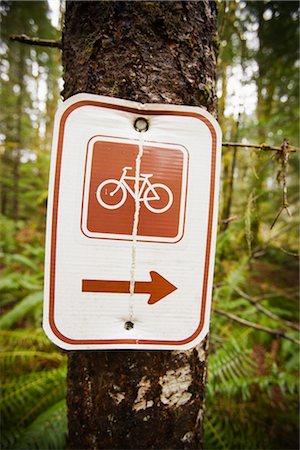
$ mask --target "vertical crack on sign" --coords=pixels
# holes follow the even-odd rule
[[[131,259],[130,282],[130,287],[129,310],[129,320],[133,322],[133,297],[135,285],[135,280],[136,258],[136,243],[138,228],[140,209],[140,196],[139,192],[140,188],[140,176],[141,160],[143,153],[143,141],[144,143],[143,133],[140,133],[139,140],[139,146],[138,153],[136,158],[135,173],[135,182],[134,186],[135,200],[135,207],[133,228],[132,235],[132,244]]]

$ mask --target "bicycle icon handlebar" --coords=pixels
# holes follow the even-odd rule
[[[115,179],[108,179],[99,184],[96,191],[96,197],[99,204],[106,209],[114,210],[119,208],[126,202],[127,196],[129,193],[135,201],[136,199],[140,202],[144,202],[144,204],[149,211],[155,213],[163,213],[169,210],[173,202],[173,193],[169,187],[162,183],[151,183],[150,179],[154,174],[140,174],[138,181],[139,189],[136,194],[126,181],[134,181],[136,184],[136,176],[127,176],[127,171],[132,170],[132,167],[122,167],[122,174],[119,180]],[[121,197],[117,195],[120,190],[121,192]]]

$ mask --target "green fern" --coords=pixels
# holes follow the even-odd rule
[[[53,405],[41,414],[22,432],[20,432],[20,437],[13,447],[13,449],[22,450],[45,449],[49,450],[56,449],[62,449],[66,447],[67,427],[67,408],[65,399],[63,399]]]
[[[251,350],[242,346],[239,347],[236,341],[232,338],[224,347],[219,349],[216,353],[210,355],[209,364],[209,379],[208,390],[210,395],[221,392],[224,395],[230,396],[239,391],[243,393],[243,398],[246,398],[250,396],[249,386],[247,386],[253,382],[253,377],[257,372],[257,365],[250,357]]]
[[[14,323],[23,318],[34,310],[42,305],[43,297],[43,291],[39,291],[31,294],[27,296],[19,302],[11,309],[0,318],[0,329],[7,329],[11,327]]]
[[[213,416],[207,414],[205,420],[205,424],[204,428],[205,434],[205,449],[222,450],[229,450],[229,447],[227,445],[227,429],[223,425],[222,421],[219,420],[219,415]]]
[[[26,330],[22,330],[18,329],[14,330],[0,330],[0,338],[2,342],[2,346],[4,350],[4,348],[11,349],[16,347],[27,348],[31,349],[33,345],[36,350],[46,350],[51,348],[52,350],[55,348],[44,332],[41,328],[35,329],[27,328]]]
[[[52,388],[47,390],[45,395],[39,397],[32,407],[27,407],[23,419],[24,423],[31,423],[35,418],[39,414],[46,410],[49,405],[58,400],[66,398],[66,369],[64,375],[60,381],[55,383]]]
[[[27,366],[31,367],[33,370],[37,370],[40,367],[46,367],[48,362],[58,363],[63,361],[64,357],[58,353],[51,353],[41,352],[33,350],[21,350],[17,349],[12,351],[4,351],[0,353],[0,362],[3,372],[9,371],[12,366],[16,366],[18,370]]]
[[[2,384],[1,407],[1,414],[4,420],[10,417],[12,413],[20,412],[21,422],[26,422],[27,417],[32,416],[32,408],[36,411],[40,411],[39,403],[45,398],[50,391],[53,397],[55,391],[59,398],[63,398],[66,392],[65,386],[66,370],[66,365],[62,365],[55,369],[46,371],[34,372],[14,378],[10,382]],[[26,410],[25,416],[24,414],[24,410]]]
[[[60,450],[64,448],[66,437],[66,408],[65,404],[66,390],[66,362],[65,355],[52,344],[45,336],[43,331],[39,329],[31,333],[26,330],[3,330],[0,335],[4,343],[4,349],[0,354],[0,359],[2,367],[2,376],[1,399],[0,404],[2,421],[1,448],[6,449],[55,449]]]
[[[280,394],[292,399],[297,391],[298,385],[297,377],[293,373],[289,374],[283,372],[274,362],[267,352],[265,356],[265,369],[262,373],[260,366],[253,360],[253,349],[251,345],[251,340],[254,330],[247,329],[243,334],[239,333],[239,340],[233,337],[225,341],[218,336],[216,340],[212,334],[211,343],[212,350],[209,358],[206,414],[204,426],[205,434],[205,449],[224,449],[228,450],[239,449],[255,450],[259,449],[272,448],[272,437],[268,429],[268,416],[273,407],[273,414],[280,415],[280,409],[269,402],[275,388],[280,390]]]

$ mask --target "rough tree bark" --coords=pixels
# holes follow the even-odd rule
[[[96,2],[68,1],[66,11],[62,45],[65,85],[63,94],[65,99],[76,93],[86,92],[145,102],[154,102],[204,106],[216,116],[215,78],[217,45],[216,36],[216,2],[201,1],[135,2]],[[126,351],[70,352],[68,369],[69,449],[201,449],[203,445],[203,420],[207,354],[207,341],[189,351]]]

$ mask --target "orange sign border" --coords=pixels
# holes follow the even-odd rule
[[[64,133],[66,120],[72,111],[83,106],[95,106],[105,108],[114,109],[141,115],[141,111],[135,108],[92,100],[81,100],[68,107],[60,119],[55,170],[53,199],[51,233],[50,258],[49,320],[50,327],[55,336],[60,340],[66,343],[76,345],[93,344],[95,345],[100,344],[107,345],[111,344],[150,345],[182,345],[187,344],[195,339],[202,331],[204,324],[207,296],[207,290],[211,247],[212,229],[214,208],[215,190],[216,162],[216,151],[217,137],[214,127],[207,117],[198,113],[184,111],[150,110],[144,111],[148,115],[161,115],[186,116],[193,117],[203,122],[209,128],[212,138],[211,169],[210,188],[209,209],[206,248],[202,295],[202,302],[198,327],[190,337],[178,341],[174,340],[124,339],[108,339],[104,340],[94,339],[78,340],[69,338],[63,335],[56,326],[54,318],[55,298],[56,255],[56,245],[58,214],[59,192]]]

